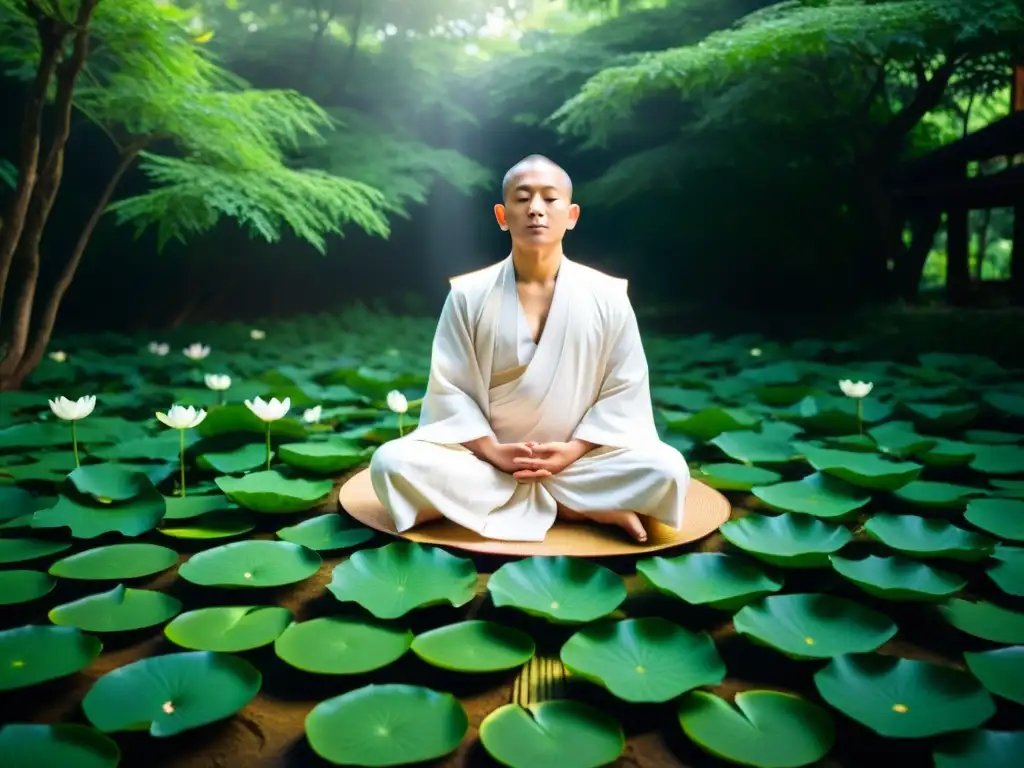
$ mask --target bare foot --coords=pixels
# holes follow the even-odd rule
[[[600,524],[619,526],[635,540],[642,543],[647,541],[647,533],[639,517],[635,512],[629,511],[582,513],[558,505],[558,517],[567,521],[577,522],[587,520]]]

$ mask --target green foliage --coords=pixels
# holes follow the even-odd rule
[[[16,167],[6,159],[0,158],[0,183],[13,188],[17,185],[18,172]]]

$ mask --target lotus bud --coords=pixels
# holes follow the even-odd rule
[[[168,343],[150,342],[148,346],[148,352],[157,356],[165,356],[169,353],[170,347]]]
[[[763,353],[761,348],[754,347],[749,350],[749,354],[754,357],[760,357]]]
[[[404,394],[397,390],[393,390],[387,394],[386,400],[388,408],[392,411],[398,414],[403,414],[407,412],[409,407],[407,399]]]
[[[229,375],[223,374],[205,374],[204,379],[205,385],[211,390],[220,392],[228,389],[231,385],[231,379]]]
[[[210,354],[211,348],[198,343],[194,343],[183,349],[183,354],[190,359],[196,361],[204,359]]]
[[[250,338],[253,340],[262,340],[266,338],[266,333],[264,330],[256,329],[252,329],[250,332]]]
[[[303,420],[307,423],[317,423],[321,420],[322,408],[321,404],[305,410],[303,414]]]
[[[61,364],[67,360],[67,353],[63,351],[59,350],[52,352],[48,355],[50,359]]]

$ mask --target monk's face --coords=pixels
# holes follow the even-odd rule
[[[575,227],[580,211],[579,206],[571,202],[571,191],[565,173],[547,163],[531,163],[521,168],[509,182],[503,204],[495,205],[495,215],[500,227],[509,232],[514,243],[526,247],[539,247],[556,244],[562,240],[566,231]]]

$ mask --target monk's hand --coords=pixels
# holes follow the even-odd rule
[[[529,443],[494,443],[487,452],[487,460],[498,469],[509,474],[515,473],[521,467],[515,462],[520,458],[530,457],[533,451]]]
[[[560,472],[574,462],[592,448],[591,444],[578,440],[567,442],[527,443],[532,455],[516,457],[514,461],[519,470],[512,474],[518,480],[534,480],[549,477]]]

